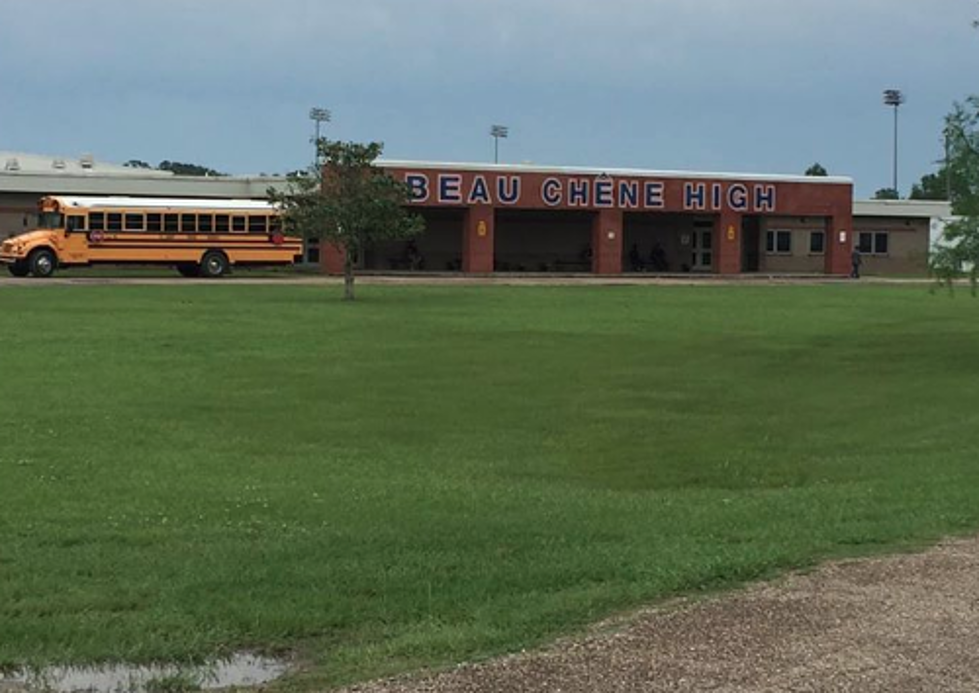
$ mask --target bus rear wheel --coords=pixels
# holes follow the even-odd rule
[[[199,277],[201,273],[200,266],[194,263],[181,263],[176,266],[177,271],[181,276],[189,278]]]
[[[51,276],[54,272],[57,266],[57,259],[54,253],[50,250],[45,248],[35,250],[31,253],[28,259],[28,267],[31,274],[37,278],[46,278]]]
[[[27,277],[30,272],[30,269],[26,261],[22,260],[9,265],[8,266],[8,272],[15,277]]]
[[[206,278],[218,278],[228,274],[230,267],[227,256],[223,252],[217,251],[209,251],[203,257],[200,266],[200,275]]]

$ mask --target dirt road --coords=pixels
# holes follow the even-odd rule
[[[545,650],[507,657],[434,675],[377,682],[347,689],[348,693],[521,692],[600,693],[650,691],[717,691],[728,692],[835,691],[886,692],[934,691],[951,692],[979,691],[979,539],[946,542],[925,553],[827,564],[809,574],[792,576],[700,602],[677,602],[639,613],[625,621],[596,627],[591,635],[562,641]]]

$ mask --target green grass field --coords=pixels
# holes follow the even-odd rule
[[[713,590],[834,556],[903,548],[979,527],[979,301],[929,294],[926,288],[849,286],[547,287],[361,287],[355,305],[339,302],[339,287],[215,286],[0,286],[0,666],[57,662],[188,660],[244,649],[290,654],[307,668],[282,686],[302,690],[531,646],[623,609],[672,595]]]

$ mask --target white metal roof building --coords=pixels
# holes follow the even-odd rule
[[[177,198],[224,200],[231,207],[267,198],[267,189],[283,187],[286,179],[280,176],[179,176],[166,171],[129,167],[103,162],[89,155],[71,158],[0,151],[0,239],[20,233],[33,223],[38,201],[42,196],[103,196],[123,206],[125,196],[156,197],[162,207]],[[926,269],[933,227],[951,214],[946,202],[895,200],[858,200],[853,203],[854,242],[865,251],[865,267],[869,272],[892,273],[923,273]],[[812,218],[786,219],[770,223],[765,233],[789,235],[793,252],[789,255],[774,253],[767,257],[766,267],[773,271],[806,271],[814,261],[809,250]],[[652,173],[633,169],[560,167],[478,164],[480,170],[518,173],[573,174],[583,176],[617,176]],[[849,178],[737,174],[740,180],[803,182],[810,185],[849,183]],[[388,168],[430,170],[464,170],[478,165],[470,164],[388,160],[379,163]],[[656,171],[657,175],[681,175],[687,179],[723,180],[733,174]]]

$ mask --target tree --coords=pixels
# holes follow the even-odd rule
[[[896,200],[900,199],[900,195],[898,191],[892,188],[883,188],[876,191],[873,197],[876,200]]]
[[[909,197],[912,200],[946,200],[948,197],[948,189],[947,168],[944,164],[937,173],[933,173],[925,174],[918,183],[913,184]]]
[[[170,171],[176,175],[197,176],[224,176],[225,174],[205,166],[193,164],[163,160],[158,167],[159,170]]]
[[[979,280],[979,95],[972,95],[962,103],[956,103],[951,113],[946,117],[946,130],[948,155],[946,164],[953,181],[953,213],[957,218],[947,225],[940,242],[933,246],[929,261],[932,273],[938,281],[951,289],[953,280],[963,274],[969,277],[973,297],[977,295],[977,284]]]
[[[131,159],[122,164],[124,167],[140,169],[151,169],[152,167],[146,162],[141,160],[135,159]]]
[[[383,144],[375,142],[365,144],[335,141],[322,138],[316,143],[321,167],[314,166],[304,175],[290,176],[287,188],[283,193],[270,188],[268,192],[270,200],[282,210],[286,227],[292,232],[307,238],[318,238],[337,246],[344,252],[344,300],[354,300],[354,262],[374,241],[411,237],[424,231],[424,220],[406,209],[410,199],[408,187],[373,164],[383,151]]]
[[[815,162],[805,170],[805,176],[824,177],[828,176],[828,172],[819,162]]]

